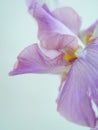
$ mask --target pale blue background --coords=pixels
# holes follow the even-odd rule
[[[24,0],[0,0],[0,55],[0,130],[88,130],[88,128],[78,126],[67,121],[58,114],[56,110],[56,103],[55,101],[58,94],[58,86],[60,82],[59,77],[51,75],[24,75],[13,77],[9,77],[8,74],[16,60],[16,57],[18,54],[22,49],[30,44],[38,41],[36,37],[37,31],[37,27],[34,20],[31,17],[28,13],[27,10]],[[67,6],[71,6],[82,16],[83,24],[83,28],[89,25],[98,18],[98,0],[61,0],[64,1],[60,4],[63,5]],[[48,2],[53,9],[55,4],[52,0],[48,1]]]

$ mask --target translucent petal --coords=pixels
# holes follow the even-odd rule
[[[15,65],[13,69],[14,70],[10,72],[10,75],[14,75],[28,73],[48,73],[59,74],[63,72],[64,72],[65,67],[65,63],[66,64],[62,54],[53,59],[51,59],[43,54],[39,48],[37,44],[33,44],[35,45],[32,45],[24,49],[19,55],[17,59],[17,63]]]
[[[79,15],[77,14],[75,10],[70,7],[61,7],[63,8],[58,8],[53,12],[54,16],[58,19],[66,26],[72,31],[76,34],[78,34],[80,30],[81,24],[81,19]]]
[[[97,42],[91,44],[87,47],[85,51],[88,52],[84,55],[86,56],[81,57],[73,63],[73,65],[68,75],[68,77],[64,86],[61,90],[57,101],[58,105],[58,110],[61,114],[63,116],[68,120],[78,124],[94,128],[96,125],[97,118],[94,111],[91,101],[92,99],[97,106],[98,108],[98,59],[98,41],[95,41]]]

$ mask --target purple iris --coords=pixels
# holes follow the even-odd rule
[[[98,20],[92,25],[88,28],[86,30],[80,31],[81,23],[81,19],[79,15],[70,7],[66,7],[58,8],[54,11],[50,11],[46,5],[41,3],[37,0],[27,0],[27,3],[30,14],[35,18],[38,24],[38,32],[39,44],[33,44],[27,47],[21,52],[17,58],[17,62],[14,67],[14,68],[10,73],[11,76],[20,74],[29,73],[39,73],[43,74],[46,73],[57,74],[61,76],[61,82],[59,90],[59,95],[57,99],[57,109],[60,114],[65,118],[70,121],[76,123],[80,125],[89,127],[94,129],[92,130],[97,130],[97,122],[98,118],[93,107],[93,103],[98,108]]]

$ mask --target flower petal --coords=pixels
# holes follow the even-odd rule
[[[34,7],[31,7],[29,11],[30,11],[30,13],[34,16],[38,23],[38,36],[42,47],[46,48],[47,49],[58,49],[60,46],[60,48],[64,48],[64,46],[75,39],[79,39],[78,38],[70,29],[67,28],[69,27],[64,26],[64,24],[62,23],[54,17],[53,16],[46,5],[41,6],[37,4],[35,5],[36,4],[32,5]],[[63,42],[62,44],[62,39],[64,39]],[[76,40],[75,41],[75,42],[77,45]]]
[[[98,38],[98,23],[97,26],[95,30],[94,31],[92,39],[94,39]]]
[[[98,36],[98,20],[96,21],[88,28],[87,29],[80,32],[79,36],[82,41],[87,44],[93,39],[97,38]]]
[[[98,127],[97,127],[93,129],[89,129],[92,130],[98,130]]]
[[[58,99],[58,111],[66,118],[71,121],[79,124],[82,125],[88,126],[93,128],[96,127],[94,130],[97,130],[97,120],[98,120],[94,113],[94,110],[91,103],[92,103],[92,100],[96,105],[98,109],[98,59],[97,61],[98,55],[98,39],[94,41],[92,42],[94,43],[89,44],[85,50],[83,50],[87,52],[85,53],[83,53],[81,57],[76,61],[74,63],[69,73],[69,75],[65,85],[61,90],[60,95]]]
[[[80,30],[81,24],[81,19],[79,15],[77,14],[75,10],[70,7],[64,7],[62,8],[57,8],[57,9],[53,11],[54,16],[64,24],[66,25],[64,26],[66,26],[72,31],[76,34],[78,34]]]
[[[88,50],[87,61],[88,61],[90,65],[89,66],[91,65],[93,67],[91,69],[93,73],[92,78],[93,80],[91,90],[91,97],[96,105],[98,109],[98,59],[97,61],[98,57],[98,39],[93,42],[95,43],[91,43],[87,49]]]
[[[80,59],[75,62],[74,63],[69,73],[68,78],[66,81],[65,85],[64,85],[63,89],[61,89],[60,95],[57,102],[58,104],[58,110],[62,116],[63,116],[70,121],[71,121],[78,124],[91,127],[95,127],[96,123],[96,118],[93,110],[91,104],[91,100],[88,91],[88,86],[91,86],[92,81],[90,75],[94,75],[92,71],[93,70],[91,70],[88,71],[86,68],[88,67],[88,64],[82,59]],[[89,76],[89,72],[90,71],[90,74]]]
[[[32,5],[40,4],[41,5],[42,4],[42,0],[25,0],[28,7],[29,8],[31,8],[31,6],[34,7]]]
[[[96,44],[92,44],[87,47],[86,49],[87,53],[86,52],[85,56],[81,57],[77,60],[74,63],[68,75],[68,78],[64,86],[61,90],[60,95],[57,102],[58,104],[58,110],[61,114],[63,116],[70,121],[71,121],[78,124],[91,127],[93,128],[96,126],[96,122],[97,118],[94,112],[91,101],[92,99],[96,104],[97,106],[98,100],[96,102],[95,98],[98,99],[98,59],[97,61],[98,53],[98,41]],[[96,96],[95,94],[96,92]]]
[[[18,57],[18,60],[14,67],[13,71],[9,73],[11,74],[9,75],[14,75],[28,73],[52,73],[56,74],[61,73],[63,72],[65,68],[65,64],[66,64],[64,59],[63,56],[64,58],[63,54],[62,54],[57,57],[53,59],[51,59],[43,54],[39,48],[37,44],[34,44],[26,48],[22,51]]]
[[[74,36],[68,35],[63,35],[56,33],[50,33],[52,34],[48,34],[46,38],[46,36],[42,38],[41,43],[41,47],[44,48],[48,49],[49,50],[53,50],[51,49],[55,50],[59,50],[57,51],[62,50],[68,49],[67,48],[67,47],[72,49],[75,50],[78,48],[79,44],[78,39],[77,40]]]
[[[39,30],[40,32],[42,28],[42,32],[53,31],[53,32],[57,32],[62,34],[66,34],[66,32],[70,34],[72,32],[70,30],[54,17],[51,15],[50,15],[49,11],[48,11],[44,8],[42,8],[44,7],[37,4],[33,4],[35,5],[31,5],[35,7],[30,8],[30,12],[32,16],[33,15],[37,21],[38,22]]]

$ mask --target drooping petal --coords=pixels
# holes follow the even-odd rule
[[[96,127],[93,129],[89,129],[92,130],[98,130],[98,119],[97,117]]]
[[[18,59],[17,63],[16,63],[12,72],[10,72],[10,75],[14,75],[28,73],[52,73],[56,74],[61,73],[63,72],[65,68],[65,63],[66,65],[64,58],[63,54],[62,54],[57,57],[53,59],[51,59],[43,54],[39,48],[37,44],[34,44],[24,49],[20,54],[17,59]]]
[[[80,73],[80,69],[82,71],[83,69],[82,70],[83,66],[81,69],[81,64],[78,62],[76,62],[70,72],[69,76],[63,89],[62,90],[62,91],[58,100],[58,110],[61,114],[63,116],[70,121],[71,121],[78,124],[86,126],[93,127],[95,126],[95,123],[96,119],[92,108],[90,98],[88,94],[88,90],[87,88],[88,82],[83,80],[85,80],[85,78],[86,77],[82,76],[86,74],[82,72]],[[81,76],[78,75],[82,74],[81,75]]]
[[[86,53],[82,56],[77,60],[74,62],[72,67],[68,75],[68,77],[64,86],[61,90],[57,103],[58,103],[58,110],[62,116],[63,116],[70,121],[71,121],[78,124],[94,128],[96,125],[97,118],[94,112],[92,105],[92,100],[94,101],[97,106],[98,104],[98,59],[98,40],[97,42],[89,45],[86,49]]]
[[[91,43],[87,49],[88,51],[87,60],[92,67],[91,69],[94,74],[93,73],[92,78],[94,82],[93,84],[92,82],[91,93],[91,97],[95,103],[98,109],[98,59],[97,61],[98,57],[98,39],[96,40],[94,40],[93,43]]]
[[[97,127],[93,129],[89,129],[92,130],[98,130],[98,127]]]
[[[79,15],[77,14],[75,10],[70,7],[63,7],[61,8],[57,8],[57,9],[53,11],[54,16],[64,24],[66,25],[64,26],[66,26],[72,31],[76,34],[78,34],[80,30],[81,24],[81,19]]]
[[[92,39],[96,39],[98,36],[98,20],[96,21],[88,28],[80,32],[79,36],[82,41],[86,44],[88,44]]]

